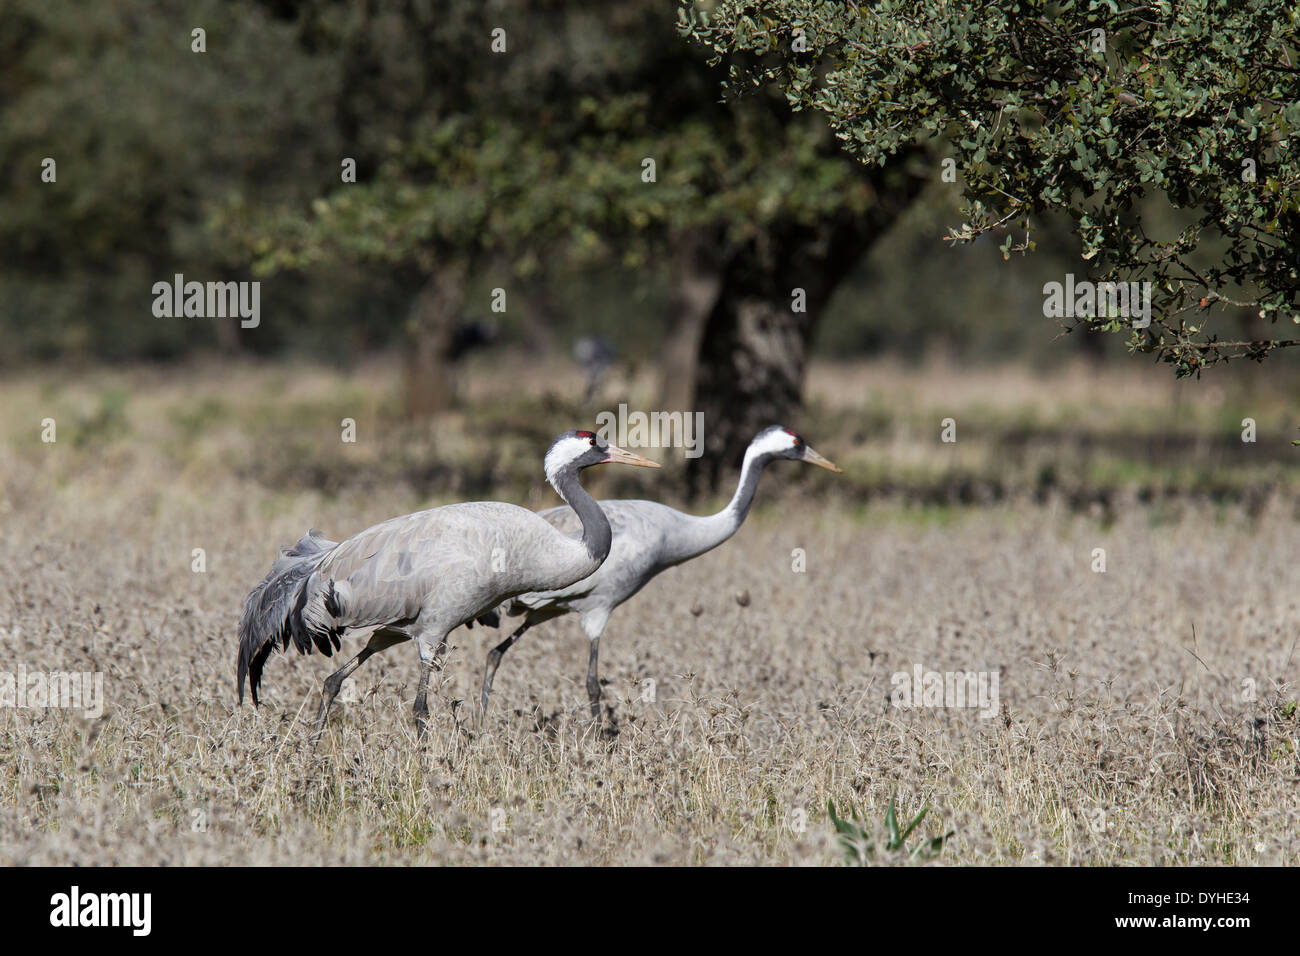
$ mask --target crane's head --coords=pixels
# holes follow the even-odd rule
[[[842,473],[842,469],[818,453],[795,432],[780,425],[773,425],[758,433],[751,443],[750,448],[753,452],[775,458],[798,460],[821,467],[836,473]]]
[[[545,457],[545,470],[548,480],[553,484],[557,476],[566,471],[575,471],[591,466],[606,463],[618,463],[655,468],[660,467],[656,462],[608,443],[591,431],[574,429],[564,432],[555,439]]]

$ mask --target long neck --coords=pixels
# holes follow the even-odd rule
[[[576,470],[566,469],[557,475],[553,484],[557,492],[578,515],[583,529],[582,542],[591,558],[599,565],[608,555],[612,541],[612,532],[608,519],[599,505],[585,490],[579,482]]]
[[[735,532],[744,521],[752,504],[760,476],[767,462],[771,460],[770,455],[758,453],[751,447],[747,451],[743,461],[741,474],[735,491],[731,500],[721,513],[735,522],[730,533]]]
[[[746,453],[737,487],[729,503],[720,511],[715,514],[703,517],[690,516],[681,533],[671,544],[670,560],[675,563],[700,555],[728,540],[739,528],[744,521],[751,507],[761,473],[772,456],[757,452],[751,447]]]

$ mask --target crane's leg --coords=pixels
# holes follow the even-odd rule
[[[524,622],[509,636],[489,652],[486,663],[481,693],[481,704],[479,716],[480,727],[485,717],[494,676],[506,651],[533,625],[526,617]]]
[[[341,668],[326,679],[323,686],[320,703],[313,736],[313,740],[318,739],[321,735],[324,729],[329,710],[342,685],[343,681],[357,669],[371,656],[375,653],[367,644],[363,649]]]
[[[479,723],[481,727],[485,716],[494,676],[506,651],[530,628],[567,613],[567,609],[552,606],[528,612],[522,624],[506,639],[490,651],[487,658],[480,702]]]
[[[413,709],[417,727],[417,739],[422,742],[426,736],[428,711],[427,692],[430,677],[434,668],[441,670],[447,647],[447,633],[442,633],[435,650],[430,650],[430,643],[423,639],[416,639],[421,665],[418,687]]]
[[[601,720],[600,703],[601,693],[598,675],[598,661],[599,637],[590,640],[590,649],[588,673],[586,687],[589,698],[593,720],[599,724]]]
[[[413,711],[417,727],[417,740],[422,742],[426,736],[428,711],[427,700],[427,688],[433,664],[421,663],[418,688],[413,707]]]
[[[341,668],[325,680],[313,738],[313,744],[319,739],[324,729],[329,710],[344,681],[372,656],[396,644],[410,639],[410,635],[396,628],[385,627],[375,630],[362,650]]]
[[[601,723],[601,712],[600,707],[601,691],[598,674],[599,641],[610,614],[604,608],[582,614],[581,623],[590,640],[590,650],[588,672],[586,686],[593,719],[599,727]]]

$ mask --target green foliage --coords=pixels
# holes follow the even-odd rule
[[[656,0],[633,0],[615,5],[511,0],[487,8],[478,3],[452,3],[435,15],[403,0],[376,0],[364,18],[334,7],[304,7],[299,22],[304,37],[330,36],[314,55],[341,59],[343,75],[358,78],[346,93],[376,104],[349,147],[358,154],[358,183],[335,182],[306,205],[295,200],[266,206],[236,200],[217,211],[217,227],[247,250],[263,274],[356,260],[428,273],[452,256],[475,262],[505,260],[517,275],[529,276],[560,259],[567,268],[611,261],[637,268],[669,253],[677,237],[703,230],[723,244],[753,241],[781,223],[812,224],[837,211],[862,214],[877,201],[868,176],[840,153],[819,116],[794,117],[774,94],[734,106],[718,103],[717,79],[704,54],[675,35],[671,9]],[[436,62],[435,75],[419,78],[403,94],[412,109],[389,99],[406,64]],[[505,28],[506,53],[491,52],[492,30]],[[655,181],[643,181],[643,162],[655,162]]]
[[[82,4],[59,0],[11,0],[0,15],[0,308],[0,362],[86,352],[101,357],[173,355],[199,342],[216,343],[217,327],[202,322],[159,320],[152,315],[152,284],[180,272],[204,279],[242,278],[240,257],[204,229],[205,206],[238,195],[257,201],[319,188],[325,161],[340,151],[327,123],[328,93],[337,84],[330,64],[299,53],[292,28],[271,21],[248,2],[176,4],[160,0]],[[301,291],[284,283],[261,301],[268,314],[291,313]],[[208,53],[191,52],[191,29],[205,27]],[[57,181],[42,182],[42,161],[48,156],[57,162]]]
[[[1179,31],[1214,19],[1213,44],[1177,43],[1140,68],[1146,109],[1105,101],[1092,79],[1061,101],[1078,126],[1054,115],[1030,68],[1062,52],[1060,91],[1077,55],[1030,15],[1042,5],[995,4],[975,14],[950,4],[858,6],[880,44],[860,51],[820,27],[850,26],[848,6],[775,3],[761,9],[816,11],[802,22],[813,52],[790,56],[729,46],[724,26],[741,4],[720,4],[707,24],[722,51],[683,41],[666,0],[472,2],[297,0],[108,0],[88,6],[63,0],[13,0],[0,11],[0,366],[72,355],[166,358],[209,347],[304,351],[343,359],[401,340],[413,293],[441,262],[471,261],[464,318],[499,321],[504,342],[526,321],[522,310],[487,315],[484,293],[515,274],[562,340],[579,329],[610,335],[625,352],[651,353],[672,310],[673,256],[699,248],[728,263],[739,248],[774,247],[794,226],[871,213],[881,198],[898,194],[876,164],[901,177],[904,148],[913,169],[942,142],[960,164],[962,189],[982,204],[969,229],[1023,211],[996,189],[1015,195],[1025,176],[1003,154],[1046,162],[1079,144],[1097,155],[1076,169],[1068,163],[1035,200],[1032,239],[1017,229],[1007,254],[1040,245],[1040,254],[991,271],[992,248],[917,241],[947,224],[959,187],[939,182],[874,254],[879,261],[851,277],[818,324],[823,355],[896,350],[915,357],[939,342],[961,355],[1012,356],[1037,341],[1035,361],[1064,352],[1038,324],[1008,320],[1036,306],[1040,284],[1068,267],[1050,255],[1063,226],[1074,224],[1108,270],[1124,266],[1102,209],[1119,163],[1152,170],[1146,197],[1118,222],[1170,243],[1187,232],[1192,238],[1158,266],[1173,275],[1181,259],[1219,291],[1183,279],[1190,313],[1165,313],[1135,342],[1196,370],[1230,300],[1250,303],[1251,340],[1285,316],[1295,265],[1295,161],[1286,150],[1296,73],[1252,67],[1289,48],[1295,24],[1286,16],[1180,8]],[[200,279],[263,278],[260,328],[152,316],[151,285],[178,272]],[[1220,187],[1246,223],[1267,226],[1281,206],[1271,260],[1233,262],[1235,240],[1199,226]],[[1066,3],[1059,12],[1061,33],[1087,20],[1121,24],[1095,69],[1111,85],[1130,76],[1119,52],[1157,30],[1131,17]],[[1171,100],[1158,83],[1197,84],[1206,91],[1233,77],[1219,27],[1241,47],[1245,86],[1208,100]],[[1022,71],[999,89],[1023,108],[1003,110],[957,88],[1001,67]],[[750,68],[773,71],[750,95],[722,102],[712,56],[724,56],[748,85]],[[1193,133],[1220,164],[1249,144],[1260,175],[1253,185],[1204,167]],[[846,111],[864,71],[878,73],[878,98]],[[1125,143],[1142,134],[1132,155],[1106,156],[1107,140]],[[58,184],[40,183],[41,160],[58,160]],[[190,52],[190,29],[206,28],[208,53]],[[340,182],[341,158],[357,159],[358,183]],[[490,52],[492,28],[507,29],[507,53]],[[911,52],[890,45],[915,34],[929,44]],[[1258,272],[1274,292],[1232,283]],[[657,182],[641,182],[643,159],[656,160]],[[1252,341],[1235,350],[1215,342],[1219,352],[1264,354]],[[997,23],[1013,23],[1024,60]],[[792,65],[802,86],[781,84]],[[865,141],[849,131],[870,123]]]
[[[906,844],[908,839],[925,818],[929,808],[925,805],[916,816],[904,826],[900,826],[896,810],[895,797],[891,796],[884,820],[885,839],[884,850],[892,854],[904,853],[911,859],[930,860],[940,853],[945,842],[955,831],[922,840],[909,850]],[[864,865],[876,857],[876,839],[872,830],[860,818],[856,808],[850,807],[847,819],[839,816],[832,801],[827,799],[828,815],[837,834],[846,865]]]
[[[1220,337],[1213,324],[1223,313],[1247,308],[1265,323],[1300,323],[1300,162],[1290,148],[1299,124],[1297,9],[1259,0],[1236,3],[1146,3],[1004,0],[975,5],[942,0],[833,3],[822,0],[683,0],[678,27],[728,64],[728,90],[779,89],[793,107],[824,113],[844,148],[866,164],[883,165],[917,142],[942,141],[955,161],[965,223],[948,237],[963,243],[1004,228],[1003,256],[1032,250],[1031,216],[1056,211],[1068,214],[1097,281],[1151,281],[1153,322],[1143,330],[1103,315],[1081,320],[1096,329],[1130,332],[1130,348],[1155,354],[1185,376],[1229,357],[1263,358],[1272,349],[1300,344],[1288,336],[1246,341]],[[1153,200],[1179,211],[1179,228],[1160,232],[1152,225]]]

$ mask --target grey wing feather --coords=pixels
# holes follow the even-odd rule
[[[306,596],[305,586],[316,567],[336,544],[313,528],[290,548],[281,552],[267,576],[249,593],[243,604],[239,625],[240,640],[237,661],[237,682],[239,698],[242,703],[246,676],[256,705],[263,665],[278,642],[286,650],[291,639],[304,654],[309,651],[314,639],[303,627],[299,613]]]
[[[466,502],[394,518],[368,528],[338,544],[312,531],[279,557],[267,577],[246,598],[241,616],[237,674],[241,698],[246,675],[256,703],[262,666],[277,642],[286,650],[290,639],[303,654],[315,647],[328,657],[339,648],[344,630],[379,625],[404,625],[419,621],[424,628],[446,630],[472,620],[494,626],[499,623],[492,608],[508,595],[573,579],[572,568],[588,568],[590,556],[580,544],[556,536],[550,526],[529,510],[501,502]],[[509,557],[498,567],[497,554]]]
[[[521,584],[537,580],[528,569],[551,566],[555,554],[550,530],[533,512],[511,505],[495,502],[471,502],[437,508],[380,523],[342,542],[321,564],[308,585],[310,596],[302,615],[310,627],[361,627],[414,620],[425,607],[436,605],[451,626],[481,617],[484,624],[492,624],[493,603],[504,593],[516,593],[524,587],[510,587],[510,576],[523,577]],[[492,567],[493,554],[510,555],[504,570]]]

